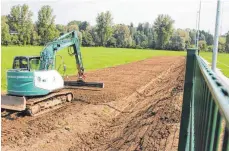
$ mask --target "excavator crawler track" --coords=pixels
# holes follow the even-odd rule
[[[62,107],[64,103],[73,101],[74,96],[73,98],[73,93],[70,91],[62,91],[58,92],[55,92],[43,97],[30,98],[26,98],[26,113],[31,116],[36,116],[50,111]]]

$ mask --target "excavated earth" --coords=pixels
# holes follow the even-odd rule
[[[148,150],[152,151],[160,150],[173,151],[177,150],[179,133],[179,126],[180,120],[184,79],[185,61],[185,57],[155,57],[153,58],[118,66],[92,71],[86,73],[87,81],[96,81],[104,82],[106,88],[102,89],[74,89],[75,100],[71,103],[69,103],[58,109],[35,117],[31,117],[20,114],[2,117],[2,151],[61,151],[96,150],[101,151],[105,150],[114,151],[122,150],[133,151]],[[68,77],[73,81],[76,77]]]

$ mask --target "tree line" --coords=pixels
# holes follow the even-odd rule
[[[67,25],[55,24],[55,17],[53,14],[53,10],[49,5],[42,6],[38,13],[38,19],[34,24],[32,21],[33,14],[28,5],[24,4],[25,5],[16,5],[12,7],[10,13],[5,16],[1,16],[1,22],[2,20],[1,28],[2,32],[1,37],[2,38],[1,45],[44,45],[48,42],[53,40],[59,36],[60,34],[76,30],[82,46],[92,47],[97,46],[124,48],[153,49],[180,50],[184,50],[189,47],[195,47],[197,30],[191,29],[174,29],[174,20],[168,15],[160,14],[151,25],[150,22],[140,23],[135,27],[132,22],[130,25],[120,24],[114,24],[112,14],[108,11],[99,13],[96,18],[96,25],[92,27],[88,21],[78,21],[74,20],[69,22]],[[213,35],[208,32],[201,30],[199,33],[199,49],[202,51],[212,51],[213,46]],[[228,33],[220,37],[219,44],[219,52],[229,52],[229,31]]]

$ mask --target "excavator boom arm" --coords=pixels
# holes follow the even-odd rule
[[[80,43],[76,31],[72,31],[72,32],[65,34],[59,37],[59,38],[52,42],[48,43],[42,51],[40,56],[41,56],[40,70],[44,70],[55,69],[55,60],[56,52],[63,49],[67,47],[73,47],[74,52],[71,54],[75,56],[75,58],[78,71],[79,77],[82,77],[84,72],[82,57],[80,49]]]

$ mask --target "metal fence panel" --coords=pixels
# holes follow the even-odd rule
[[[180,130],[178,151],[182,151],[186,150],[187,151],[191,150],[202,151],[215,151],[220,149],[224,151],[229,151],[229,142],[228,138],[229,124],[229,91],[218,78],[216,74],[211,70],[201,57],[197,55],[197,49],[188,49],[187,54],[186,65],[186,69],[184,89],[183,101],[181,121]],[[222,132],[222,126],[225,129]]]

